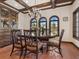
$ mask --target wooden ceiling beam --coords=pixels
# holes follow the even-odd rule
[[[60,0],[55,0],[55,6],[56,8],[59,7],[65,6],[73,4],[75,0],[62,0],[64,1]],[[32,8],[37,7],[35,8],[40,8],[48,6],[49,6],[53,3],[51,1],[53,0],[50,0],[50,2],[48,2],[36,5],[29,7],[28,9]],[[60,4],[63,3],[68,2],[71,1],[71,3],[69,4],[62,5],[56,6],[56,4]],[[49,7],[47,8],[43,8],[46,9],[51,9],[53,7]],[[28,10],[24,8],[24,9],[19,10],[22,11]],[[57,2],[58,1],[60,2]]]
[[[1,8],[5,8],[12,11],[16,13],[19,13],[17,12],[12,9],[1,4],[0,5]]]
[[[75,0],[63,0],[64,1],[60,0],[60,2],[58,3],[55,2],[59,0],[55,0],[54,3],[55,3],[55,5],[54,5],[56,9],[57,7],[63,7],[64,6],[70,5],[73,4]],[[44,3],[37,6],[34,6],[35,7],[41,8],[41,5],[42,7],[50,6],[52,4],[52,0],[50,0],[50,2],[47,3]],[[60,4],[61,2],[62,1],[62,3],[68,2],[71,1],[71,3],[68,4],[65,4],[65,5],[59,5],[59,6],[56,6],[56,4]],[[44,9],[51,9],[52,7],[47,7],[47,8],[44,8],[40,10],[44,10]],[[43,4],[45,4],[44,6]],[[33,7],[33,6],[32,6]],[[40,6],[40,7],[39,7]]]
[[[32,6],[32,7],[37,7],[40,8],[40,7],[45,7],[48,6],[52,4],[52,0],[50,0],[50,2],[42,3],[42,4],[38,4],[37,6]],[[56,0],[54,1],[55,4],[60,4],[60,3],[70,2],[71,1],[71,4],[73,4],[75,0]],[[61,1],[57,3],[57,1]],[[43,5],[43,4],[45,4]],[[39,6],[41,6],[39,7]],[[62,2],[61,2],[62,1]]]
[[[56,0],[56,4],[57,4],[68,2],[73,0]]]
[[[55,8],[60,7],[71,5],[71,3],[67,4],[56,6],[57,7]]]
[[[29,7],[23,0],[16,0],[18,3],[25,7],[24,9],[27,10],[29,9],[31,12],[33,11],[31,7],[30,9],[30,5]],[[20,10],[21,13],[23,10]]]
[[[51,5],[51,3],[49,2],[45,2],[47,3],[44,3],[32,6],[28,8],[29,9],[36,7],[36,8],[40,8],[45,7]],[[28,10],[25,8],[23,9],[19,10],[22,11]]]
[[[45,3],[44,3],[32,6],[30,7],[32,8],[36,7],[37,8],[45,7],[46,6],[51,5],[51,2],[47,2]]]
[[[1,3],[6,4],[4,5],[8,6],[14,9],[19,12],[21,12],[20,10],[4,2]],[[24,12],[22,12],[22,13],[23,13]]]
[[[18,11],[20,11],[18,9],[4,2],[2,3],[4,4]]]
[[[0,2],[3,2],[7,0],[5,0],[0,0]]]
[[[48,6],[52,4],[53,4],[52,0],[49,1],[51,2],[48,2],[36,5],[30,7],[32,8],[37,7],[35,8],[40,8]],[[64,0],[62,3],[71,1],[72,0]],[[55,5],[60,3],[61,2],[57,3],[55,2],[59,0],[56,0],[54,1]],[[76,0],[73,1],[74,2]]]
[[[75,0],[72,0],[72,3],[70,4],[73,4]]]
[[[71,3],[63,5],[56,6],[56,8],[59,7],[67,6],[72,4],[72,1]],[[41,10],[53,9],[51,8],[53,7],[49,7],[40,9]]]

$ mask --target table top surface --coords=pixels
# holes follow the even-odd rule
[[[25,35],[21,34],[23,35],[17,35],[20,37],[31,37],[36,38],[34,37],[41,38],[55,38],[57,36],[52,36],[48,35],[40,36],[29,35]]]

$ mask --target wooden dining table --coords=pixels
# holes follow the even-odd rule
[[[35,39],[38,39],[40,42],[47,43],[47,52],[48,50],[48,45],[49,39],[57,37],[55,36],[46,35],[44,36],[35,36],[29,35],[25,35],[21,34],[23,35],[18,35],[19,37],[24,38],[31,37]]]

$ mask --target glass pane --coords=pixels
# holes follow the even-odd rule
[[[78,37],[78,12],[76,15],[76,37]]]
[[[40,22],[46,21],[46,18],[42,18],[41,17]]]
[[[56,20],[58,20],[58,17],[54,16],[51,18],[51,21]]]
[[[47,22],[46,18],[42,17],[41,19],[40,17],[40,35],[46,35],[46,28]]]
[[[31,21],[31,28],[33,31],[36,27],[37,25],[36,19],[33,18]]]
[[[41,23],[43,22],[40,23],[41,30],[42,28],[45,29],[46,29],[46,22]]]
[[[58,35],[58,21],[52,21],[51,24],[51,35],[54,35],[52,36],[57,35]]]
[[[36,22],[36,20],[34,19],[32,19],[32,23]]]

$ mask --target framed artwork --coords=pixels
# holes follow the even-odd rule
[[[64,22],[68,21],[68,17],[63,17],[63,21],[66,21]]]

